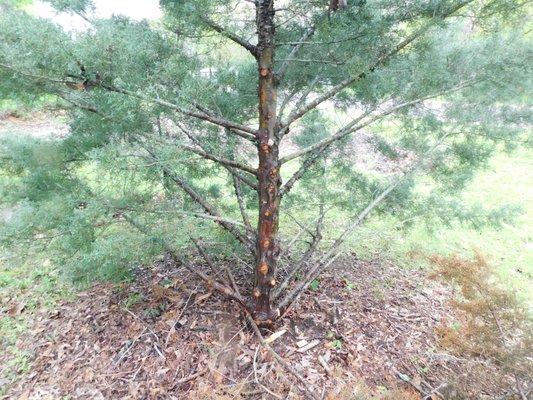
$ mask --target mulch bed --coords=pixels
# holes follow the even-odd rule
[[[32,355],[30,371],[9,387],[6,398],[35,399],[57,399],[65,396],[75,399],[220,399],[307,398],[301,383],[274,361],[269,353],[259,348],[257,338],[245,325],[237,307],[215,293],[210,292],[184,269],[164,260],[148,268],[140,269],[135,282],[119,285],[99,284],[82,293],[73,301],[66,301],[53,310],[36,313],[33,326],[16,346]],[[327,399],[345,399],[357,386],[376,396],[398,389],[414,398],[462,398],[453,393],[455,387],[468,386],[467,398],[495,398],[503,391],[490,376],[472,378],[475,370],[471,361],[454,357],[439,348],[436,328],[454,314],[449,305],[450,289],[429,279],[423,271],[402,269],[385,261],[364,262],[346,258],[322,277],[316,290],[309,290],[294,310],[278,324],[277,331],[287,331],[272,343],[273,348],[308,381],[307,389]],[[0,355],[0,362],[6,362],[5,356]]]

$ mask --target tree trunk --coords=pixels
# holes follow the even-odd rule
[[[280,200],[279,191],[281,184],[279,169],[279,155],[276,120],[276,99],[277,95],[276,80],[274,73],[274,36],[275,32],[273,0],[259,0],[257,4],[257,24],[258,36],[257,55],[259,78],[259,116],[258,145],[259,166],[258,171],[259,189],[259,210],[257,244],[257,256],[255,274],[255,284],[253,292],[253,315],[257,325],[268,326],[279,316],[279,310],[272,310],[271,299],[271,290],[276,284],[276,266],[279,253],[279,246],[277,236]]]

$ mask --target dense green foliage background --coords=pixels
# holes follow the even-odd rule
[[[218,164],[183,149],[191,140],[181,130],[190,131],[207,152],[254,165],[255,148],[221,128],[179,113],[153,99],[165,100],[188,110],[195,102],[239,124],[256,124],[257,92],[257,68],[254,59],[245,51],[203,23],[206,15],[240,36],[254,39],[253,5],[243,1],[161,1],[166,17],[158,22],[135,21],[119,16],[104,20],[91,18],[88,1],[51,1],[59,10],[81,14],[90,20],[90,28],[77,32],[65,32],[60,26],[7,4],[0,18],[0,98],[30,103],[50,98],[66,111],[71,133],[62,138],[35,138],[10,135],[0,137],[1,179],[0,202],[12,209],[12,215],[0,228],[1,242],[13,263],[39,252],[63,267],[74,280],[125,279],[139,263],[147,263],[163,251],[158,238],[164,237],[186,253],[190,236],[208,238],[214,254],[248,256],[233,238],[208,220],[200,220],[192,215],[199,207],[164,174],[162,164],[188,180],[194,189],[232,220],[240,219],[230,174]],[[277,57],[280,63],[290,58],[291,49],[312,22],[316,28],[311,44],[303,46],[278,88],[281,105],[287,99],[286,117],[301,93],[311,86],[317,95],[351,75],[357,74],[426,23],[434,25],[427,33],[323,106],[304,115],[285,139],[288,149],[303,149],[332,134],[355,113],[373,108],[381,109],[445,91],[466,82],[468,87],[396,112],[367,127],[374,150],[389,168],[365,168],[354,162],[355,148],[347,138],[334,144],[283,200],[280,235],[290,239],[299,228],[294,219],[305,225],[316,219],[320,202],[331,207],[327,220],[328,239],[335,237],[343,223],[355,216],[398,175],[399,167],[431,152],[421,172],[409,176],[376,211],[379,216],[402,222],[401,229],[460,224],[474,228],[511,222],[521,211],[512,205],[462,201],[460,196],[478,171],[487,167],[493,155],[530,145],[531,43],[527,18],[529,8],[512,1],[474,1],[453,18],[439,18],[455,1],[388,2],[374,1],[350,2],[346,11],[328,15],[324,1],[283,1],[277,31]],[[247,211],[254,226],[258,203],[255,191],[243,185]],[[153,238],[139,233],[120,216],[133,215],[152,229]],[[281,171],[285,181],[306,158],[288,162]],[[98,82],[87,91],[74,90],[66,82]],[[107,90],[111,86],[135,92],[136,97]],[[150,159],[140,145],[153,149],[158,159]],[[444,145],[432,148],[445,139]]]

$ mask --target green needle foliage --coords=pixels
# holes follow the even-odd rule
[[[32,16],[7,1],[0,16],[0,98],[30,103],[51,95],[68,114],[70,133],[60,138],[0,137],[0,201],[12,210],[0,229],[1,241],[15,259],[42,250],[76,280],[84,282],[97,278],[125,279],[139,263],[148,262],[167,248],[187,249],[192,236],[214,244],[208,249],[220,255],[250,256],[241,242],[249,241],[253,251],[258,213],[257,176],[241,167],[257,168],[257,150],[254,137],[258,122],[258,65],[253,53],[257,43],[256,6],[252,1],[214,0],[161,0],[164,16],[159,22],[135,21],[117,15],[108,19],[92,18],[90,0],[49,1],[57,10],[82,15],[88,22],[88,29],[70,33],[48,20]],[[517,210],[466,206],[457,199],[477,170],[484,168],[495,152],[530,145],[527,128],[531,123],[531,40],[530,5],[508,0],[418,0],[414,1],[348,0],[348,7],[333,11],[326,0],[275,1],[275,60],[278,128],[288,128],[275,138],[281,149],[281,157],[302,152],[300,156],[279,164],[284,184],[304,165],[304,172],[281,200],[280,239],[292,240],[298,228],[316,221],[321,203],[332,218],[325,232],[335,239],[346,222],[354,221],[371,203],[373,212],[431,224],[460,220],[477,227],[509,221]],[[319,145],[364,112],[370,113],[353,126],[357,132],[339,136],[326,146]],[[296,250],[306,251],[306,233],[286,255],[296,264]],[[132,218],[147,229],[140,231],[127,221]],[[393,183],[394,189],[372,204]],[[364,143],[352,138],[364,132]],[[315,281],[312,272],[301,283]],[[299,225],[283,211],[288,209]]]

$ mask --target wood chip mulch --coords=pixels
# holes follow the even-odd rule
[[[16,346],[32,355],[29,371],[10,384],[5,398],[34,399],[231,399],[308,398],[300,383],[273,360],[269,353],[259,348],[257,338],[245,325],[237,307],[206,288],[182,268],[171,265],[169,259],[139,270],[136,282],[118,285],[99,284],[82,293],[73,301],[65,301],[53,310],[43,310],[35,314],[33,324]],[[294,310],[279,323],[276,330],[281,335],[270,344],[308,383],[307,390],[328,399],[342,399],[360,385],[376,397],[397,387],[414,398],[457,398],[454,389],[461,386],[469,399],[495,399],[504,392],[502,383],[475,373],[479,361],[456,358],[439,347],[436,328],[454,314],[449,305],[450,289],[428,278],[424,271],[403,269],[384,261],[365,262],[348,258],[340,262],[322,278],[316,290],[309,290]],[[8,362],[7,355],[0,355],[2,366]]]

